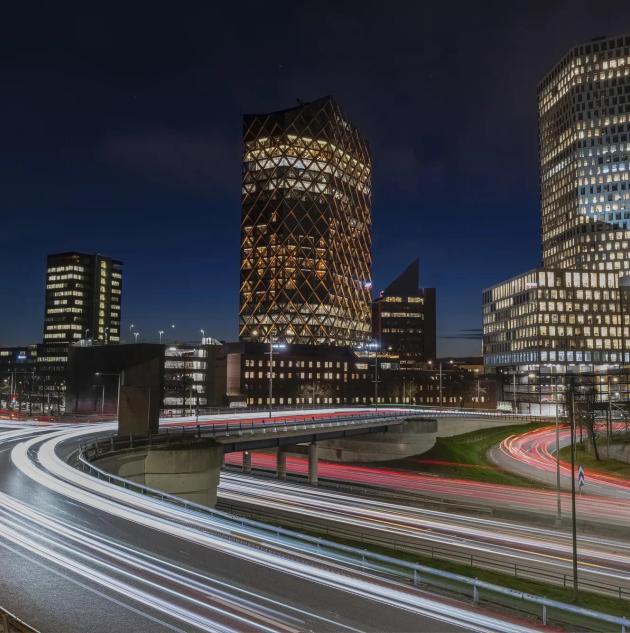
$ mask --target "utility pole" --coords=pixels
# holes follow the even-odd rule
[[[378,351],[375,346],[374,353],[375,364],[374,375],[374,384],[375,390],[374,388],[375,398],[375,410],[378,411]]]
[[[269,404],[269,418],[273,417],[272,416],[272,407],[273,385],[273,344],[270,336],[269,347],[269,394],[268,398]]]
[[[559,416],[558,408],[559,406],[558,389],[558,377],[556,374],[555,385],[556,386],[555,393],[555,424],[556,446],[556,473],[557,495],[557,524],[560,528],[562,521],[561,492],[560,452]]]
[[[577,602],[578,596],[578,574],[577,551],[576,505],[575,482],[575,409],[574,386],[574,381],[572,378],[571,385],[571,397],[570,416],[571,438],[571,492],[572,514],[572,545],[573,567],[573,600]]]
[[[517,371],[515,368],[513,375],[513,408],[515,415],[518,411],[517,409],[516,390],[516,375]]]

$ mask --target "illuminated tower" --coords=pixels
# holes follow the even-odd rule
[[[44,333],[44,344],[49,345],[67,345],[83,339],[92,339],[104,342],[118,343],[120,339],[120,331],[122,276],[122,262],[98,255],[90,255],[74,252],[48,255],[45,306]]]
[[[543,263],[546,268],[628,272],[630,264],[630,36],[597,39],[575,47],[552,69],[539,85],[538,98]]]
[[[280,339],[289,343],[351,345],[366,340],[370,334],[371,270],[371,161],[367,142],[345,118],[340,108],[332,98],[327,97],[283,111],[244,117],[243,179],[241,232],[240,339],[265,341]]]

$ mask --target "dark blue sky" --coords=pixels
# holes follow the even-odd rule
[[[221,339],[237,337],[238,309],[241,115],[280,109],[331,93],[372,144],[374,177],[374,290],[384,287],[413,257],[420,256],[422,284],[437,287],[439,352],[444,355],[478,354],[482,288],[535,266],[540,258],[537,159],[536,84],[572,45],[599,35],[630,32],[630,4],[580,1],[424,3],[365,1],[358,2],[262,3],[126,3],[123,10],[91,8],[90,3],[46,3],[47,9],[15,3],[0,14],[0,293],[0,342],[10,345],[41,340],[46,253],[65,250],[98,251],[124,260],[123,333],[132,321],[146,338],[157,338],[157,331],[175,322],[178,339],[196,339],[200,328]]]

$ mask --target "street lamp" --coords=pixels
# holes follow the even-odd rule
[[[160,345],[162,343],[162,339],[164,332],[164,330],[160,330],[158,331],[159,337],[159,341]]]
[[[101,377],[102,376],[117,376],[118,378],[117,405],[117,417],[119,420],[120,406],[120,400],[122,377],[124,372],[121,371],[120,373],[98,372],[95,373],[95,376]],[[103,396],[101,408],[102,415],[104,411],[104,406],[105,386],[103,382]]]
[[[377,341],[373,341],[366,344],[366,347],[374,350],[374,398],[375,410],[378,411],[378,351],[381,347]]]
[[[204,329],[200,329],[200,332],[202,336],[201,341],[202,346],[205,338],[205,333]]]
[[[270,356],[269,365],[269,418],[273,417],[272,416],[272,410],[273,388],[273,349],[282,350],[286,349],[287,345],[282,343],[273,343],[270,339],[269,344],[269,358]]]
[[[479,370],[477,367],[474,371],[476,376],[477,388],[477,408],[481,408],[480,405],[481,402],[480,397],[480,387]]]
[[[134,331],[133,334],[135,338],[135,341],[133,342],[137,343],[140,332],[136,331]]]
[[[439,405],[442,406],[443,404],[443,376],[442,361],[439,361]],[[433,365],[433,361],[429,359],[428,363],[431,367]],[[452,358],[449,362],[450,365],[454,364]]]
[[[136,325],[132,324],[129,326],[130,336],[133,334],[133,329],[134,331],[135,326]]]

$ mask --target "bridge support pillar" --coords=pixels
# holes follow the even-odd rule
[[[277,472],[277,478],[280,480],[286,480],[286,448],[279,446],[277,450],[276,468]]]
[[[252,465],[252,457],[250,451],[243,451],[242,462],[242,471],[245,473],[251,473]]]
[[[316,486],[318,483],[318,447],[317,443],[313,442],[308,446],[308,480],[309,484]]]

